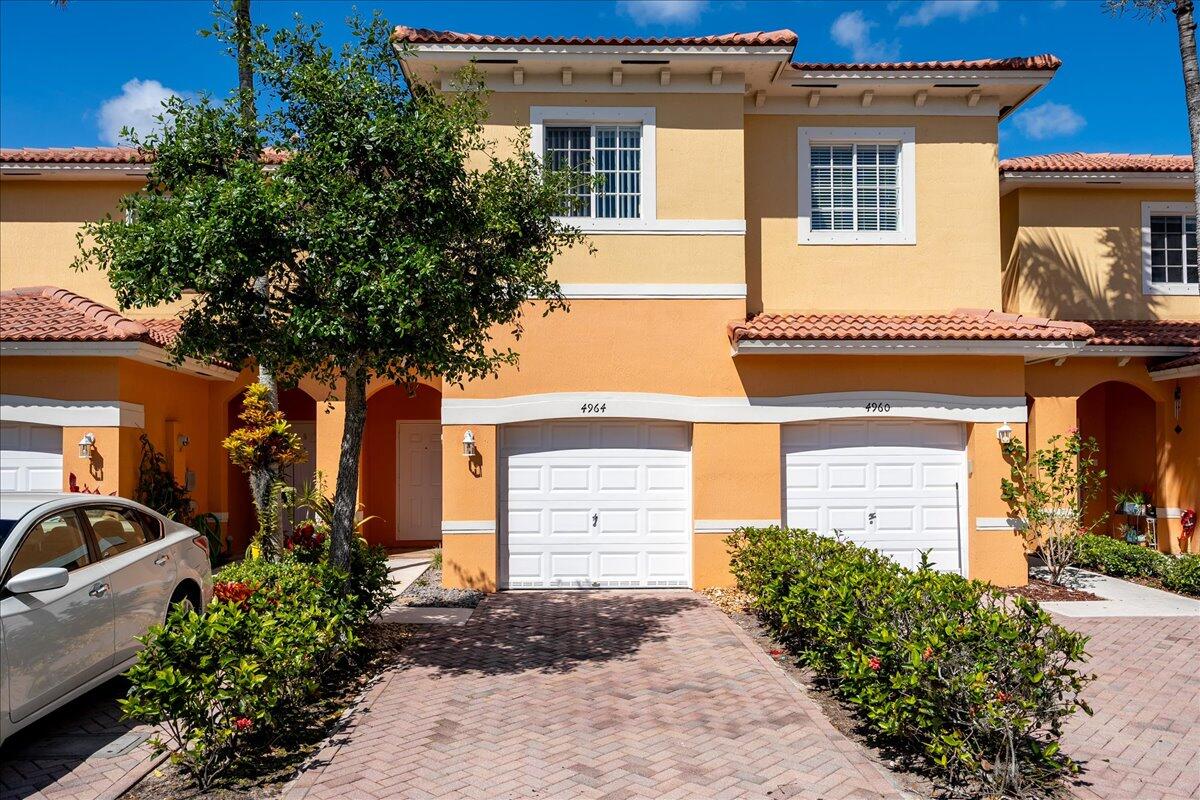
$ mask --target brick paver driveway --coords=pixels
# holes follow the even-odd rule
[[[1085,693],[1096,715],[1077,715],[1067,727],[1062,749],[1084,765],[1085,771],[1074,793],[1083,800],[1189,800],[1200,795],[1200,619],[1183,617],[1059,618],[1060,624],[1092,637],[1087,649],[1093,658],[1086,668],[1098,676]]]
[[[687,592],[515,592],[489,596],[464,627],[432,626],[419,631],[402,664],[371,690],[351,722],[288,789],[288,800],[327,798],[689,798],[892,798],[901,796],[880,767],[830,725],[818,709],[731,621],[697,595]]]
[[[153,732],[152,728],[121,721],[117,699],[124,695],[128,685],[119,677],[88,693],[16,734],[0,748],[0,800],[91,800],[114,797],[130,782],[141,775],[153,755],[146,741]]]

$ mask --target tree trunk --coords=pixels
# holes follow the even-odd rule
[[[345,414],[334,503],[331,539],[330,562],[341,569],[349,569],[352,537],[356,536],[355,521],[359,475],[359,463],[367,410],[366,386],[368,373],[359,365],[347,374],[345,396]]]
[[[1174,11],[1177,22],[1186,98],[1192,152],[1194,167],[1194,200],[1200,210],[1200,65],[1197,58],[1196,25],[1193,0],[1175,0]]]
[[[233,0],[237,49],[236,57],[237,61],[239,94],[239,107],[243,122],[250,131],[256,130],[256,113],[254,93],[253,68],[251,53],[253,28],[250,13],[250,0]]]

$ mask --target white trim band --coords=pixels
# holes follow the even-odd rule
[[[746,284],[652,284],[644,283],[600,284],[568,283],[559,285],[563,296],[572,299],[745,299],[747,292]]]
[[[1180,519],[1182,515],[1183,509],[1181,508],[1167,507],[1156,507],[1156,519]]]
[[[780,526],[782,520],[778,519],[738,520],[702,520],[696,519],[693,528],[696,534],[730,533],[739,528],[751,528]]]
[[[738,341],[733,348],[735,355],[768,353],[772,354],[817,355],[824,353],[849,354],[936,355],[1029,355],[1049,351],[1062,356],[1075,355],[1084,350],[1087,342],[1080,340],[1016,340],[994,341],[959,340],[748,340]]]
[[[590,235],[727,235],[744,236],[746,232],[746,223],[744,219],[660,219],[572,217],[556,217],[558,221],[580,230]]]
[[[444,425],[501,424],[567,418],[603,419],[608,418],[657,419],[690,422],[735,422],[784,423],[815,420],[862,417],[879,418],[910,418],[973,422],[1026,422],[1027,409],[1024,397],[978,397],[879,390],[873,391],[766,397],[704,397],[628,392],[563,392],[488,399],[442,398],[441,420]],[[584,410],[603,408],[599,413]]]
[[[495,520],[447,521],[443,520],[441,524],[441,535],[470,534],[494,534],[497,528]]]
[[[977,517],[975,523],[975,527],[977,531],[1012,531],[1024,529],[1025,525],[1023,520],[1014,518],[998,517]]]
[[[124,427],[145,428],[145,414],[143,405],[120,401],[79,401],[4,394],[0,396],[0,420],[66,427]]]

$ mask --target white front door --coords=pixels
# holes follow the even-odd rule
[[[808,529],[827,536],[838,533],[852,542],[877,549],[908,567],[918,566],[922,550],[931,550],[930,557],[938,569],[965,573],[964,517],[966,502],[965,430],[959,423],[890,420],[845,420],[785,425],[782,434],[785,481],[785,522],[788,527]]]
[[[682,423],[622,420],[597,422],[567,420],[507,426],[503,430],[504,497],[502,511],[504,537],[501,582],[506,588],[683,587],[691,585],[691,523],[690,427]]]
[[[414,540],[437,540],[441,538],[441,469],[442,451],[440,422],[420,422],[398,421],[396,442],[397,460],[397,498],[395,536],[397,541]]]
[[[63,488],[62,428],[56,426],[42,425],[19,422],[2,421],[0,425],[0,491],[60,492]]]

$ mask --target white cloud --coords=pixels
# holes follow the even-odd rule
[[[134,78],[123,84],[121,94],[104,101],[99,110],[98,119],[100,138],[108,144],[115,145],[121,143],[120,132],[123,127],[133,127],[139,134],[144,135],[160,127],[154,117],[162,112],[162,103],[169,98],[181,94],[155,80],[141,80]]]
[[[878,24],[866,19],[860,9],[842,13],[831,26],[830,33],[835,42],[851,50],[852,58],[857,61],[875,61],[895,58],[899,51],[899,43],[894,41],[888,42],[873,40],[870,30]]]
[[[981,14],[995,11],[998,7],[996,0],[925,0],[912,12],[901,16],[897,24],[901,26],[927,26],[940,19],[953,18],[961,22]]]
[[[640,25],[677,22],[691,22],[697,20],[708,4],[705,0],[621,0],[617,5],[618,12],[631,18]]]
[[[1014,125],[1029,139],[1038,140],[1071,135],[1082,129],[1086,124],[1086,120],[1068,105],[1045,101],[1042,105],[1019,112],[1014,118]]]

